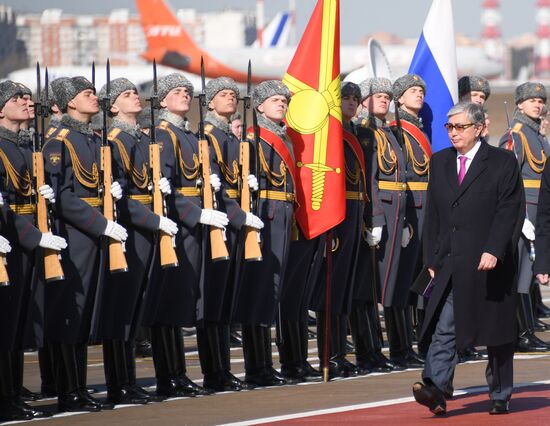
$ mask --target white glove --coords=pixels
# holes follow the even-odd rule
[[[122,197],[122,189],[120,185],[117,181],[113,181],[111,184],[111,188],[110,192],[115,202],[120,200]]]
[[[383,227],[379,226],[378,227],[374,227],[371,231],[367,229],[367,242],[370,247],[375,247],[381,240]]]
[[[247,213],[246,214],[246,218],[245,225],[259,230],[263,228],[264,227],[264,223],[263,222],[260,218],[253,214],[249,212]]]
[[[4,202],[2,194],[0,192],[0,206],[1,208],[4,204]]]
[[[259,187],[258,181],[256,177],[254,175],[250,174],[247,177],[248,184],[251,190],[253,191],[257,191]]]
[[[48,233],[43,233],[38,246],[48,249],[59,251],[67,247],[67,243],[65,239],[61,237],[54,235],[50,232],[46,232]]]
[[[535,228],[531,221],[529,219],[525,219],[523,224],[522,231],[523,234],[528,240],[533,241],[535,240]]]
[[[167,217],[161,216],[160,219],[159,226],[159,230],[168,234],[172,236],[177,234],[178,232],[178,227],[176,223]]]
[[[214,226],[219,228],[223,228],[228,225],[229,222],[226,213],[211,209],[202,209],[201,215],[199,221],[202,224]]]
[[[0,253],[5,254],[11,252],[12,249],[10,244],[8,240],[5,238],[1,236],[0,237]]]
[[[55,195],[54,191],[50,186],[45,184],[45,185],[40,186],[38,189],[39,193],[50,203],[55,203]],[[2,204],[0,204],[1,205],[3,205],[3,201],[2,199]]]
[[[103,233],[106,236],[117,241],[121,241],[121,242],[126,240],[128,235],[126,229],[117,223],[112,221],[108,220],[107,225]]]
[[[217,192],[220,190],[221,186],[221,182],[217,174],[211,174],[210,177],[210,184],[215,192]]]
[[[166,177],[162,177],[158,182],[159,188],[162,194],[167,195],[171,194],[172,191],[171,190],[170,182]]]
[[[411,238],[410,233],[409,227],[407,226],[406,225],[403,229],[401,244],[402,247],[405,248],[407,247],[409,243]]]

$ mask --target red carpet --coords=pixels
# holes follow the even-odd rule
[[[510,405],[511,413],[507,415],[489,415],[490,402],[486,393],[478,394],[463,395],[447,402],[447,415],[439,417],[433,416],[426,407],[421,406],[415,402],[411,402],[323,415],[286,420],[269,424],[293,424],[316,425],[320,424],[341,425],[355,424],[372,425],[458,425],[519,425],[523,426],[540,425],[550,425],[550,385],[534,385],[516,389]]]

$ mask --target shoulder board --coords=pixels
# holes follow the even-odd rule
[[[120,133],[121,131],[121,129],[117,128],[113,128],[109,133],[108,135],[108,139],[111,140],[115,139]]]
[[[517,123],[513,126],[512,131],[517,133],[521,131],[523,124],[521,123]]]
[[[166,130],[169,126],[169,122],[163,120],[163,122],[162,120],[158,126],[161,129]]]
[[[60,141],[62,141],[66,138],[70,131],[70,129],[64,128],[58,132],[58,133],[55,138],[56,139]]]
[[[56,127],[50,127],[47,132],[45,137],[48,139],[50,138],[57,129]]]
[[[210,134],[212,131],[214,127],[212,124],[207,124],[205,127],[205,132],[206,134]]]

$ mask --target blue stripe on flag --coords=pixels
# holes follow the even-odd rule
[[[426,91],[425,102],[420,114],[423,120],[424,127],[423,129],[429,137],[432,144],[432,148],[434,152],[450,146],[450,141],[446,130],[443,125],[447,122],[447,113],[454,104],[452,97],[438,66],[422,33],[417,46],[409,69],[409,73],[415,73],[422,77],[426,83],[427,88]]]

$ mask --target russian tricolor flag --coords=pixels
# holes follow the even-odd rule
[[[408,72],[420,75],[426,82],[427,90],[424,106],[420,112],[424,125],[424,130],[430,138],[432,145],[433,153],[449,146],[450,142],[444,125],[447,121],[446,115],[450,108],[458,101],[456,51],[451,0],[433,0]]]

